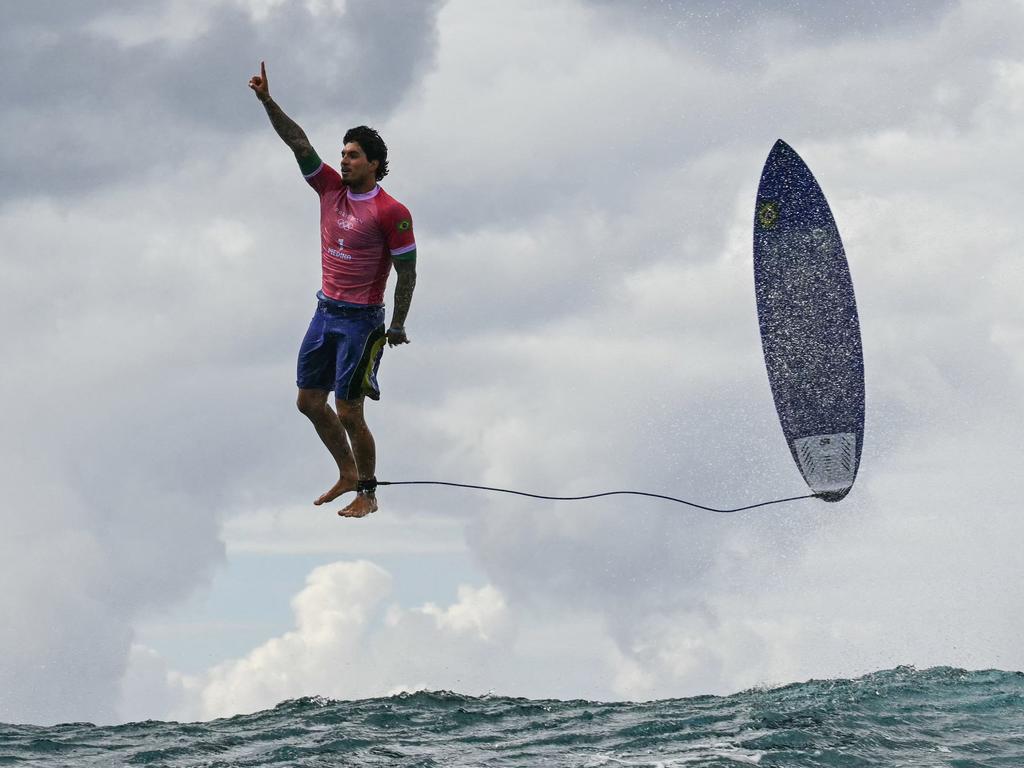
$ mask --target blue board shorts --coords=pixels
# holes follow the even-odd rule
[[[297,368],[297,385],[300,389],[333,390],[337,400],[353,400],[365,396],[378,401],[380,397],[377,374],[386,340],[383,306],[362,306],[338,304],[318,293],[318,305],[299,350]]]

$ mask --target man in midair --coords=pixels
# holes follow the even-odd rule
[[[311,422],[338,466],[339,480],[313,503],[320,506],[354,490],[357,496],[338,515],[360,518],[376,510],[375,443],[364,417],[364,398],[380,399],[376,377],[385,341],[391,346],[409,343],[404,326],[416,283],[416,248],[410,212],[377,184],[388,172],[387,147],[376,131],[363,125],[349,130],[344,137],[339,172],[321,161],[302,129],[282,111],[270,95],[264,61],[249,85],[264,106],[274,129],[295,155],[304,178],[320,196],[322,285],[317,294],[318,305],[299,351],[297,371],[298,408]],[[384,292],[392,266],[398,274],[391,323],[385,331]],[[327,404],[330,391],[335,393],[335,411]]]

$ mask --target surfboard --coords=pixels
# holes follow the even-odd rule
[[[767,373],[780,423],[794,460],[808,486],[820,499],[837,502],[847,495],[855,482],[863,446],[865,406],[864,369],[860,327],[852,281],[841,238],[826,198],[807,165],[791,147],[780,139],[775,143],[765,162],[757,192],[753,230],[753,256],[757,312]]]

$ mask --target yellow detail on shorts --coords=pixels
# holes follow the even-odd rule
[[[366,366],[363,373],[362,388],[362,392],[365,394],[372,391],[371,378],[374,368],[374,362],[377,358],[387,340],[386,335],[377,339],[371,347]]]

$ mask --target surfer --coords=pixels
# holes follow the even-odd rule
[[[252,77],[249,86],[264,106],[274,129],[295,155],[304,178],[320,197],[322,285],[317,294],[318,304],[299,351],[297,370],[297,408],[309,419],[338,466],[339,480],[313,503],[320,506],[352,490],[357,497],[337,514],[348,517],[362,517],[376,510],[375,443],[364,417],[364,398],[380,399],[376,376],[386,340],[389,347],[409,343],[405,323],[416,283],[416,246],[409,211],[377,184],[388,173],[387,146],[376,131],[366,126],[353,127],[344,135],[339,172],[322,162],[302,129],[282,111],[270,95],[265,65],[262,61],[259,74]],[[384,292],[392,266],[398,274],[391,323],[385,331]],[[335,410],[327,404],[331,390],[335,396]]]

